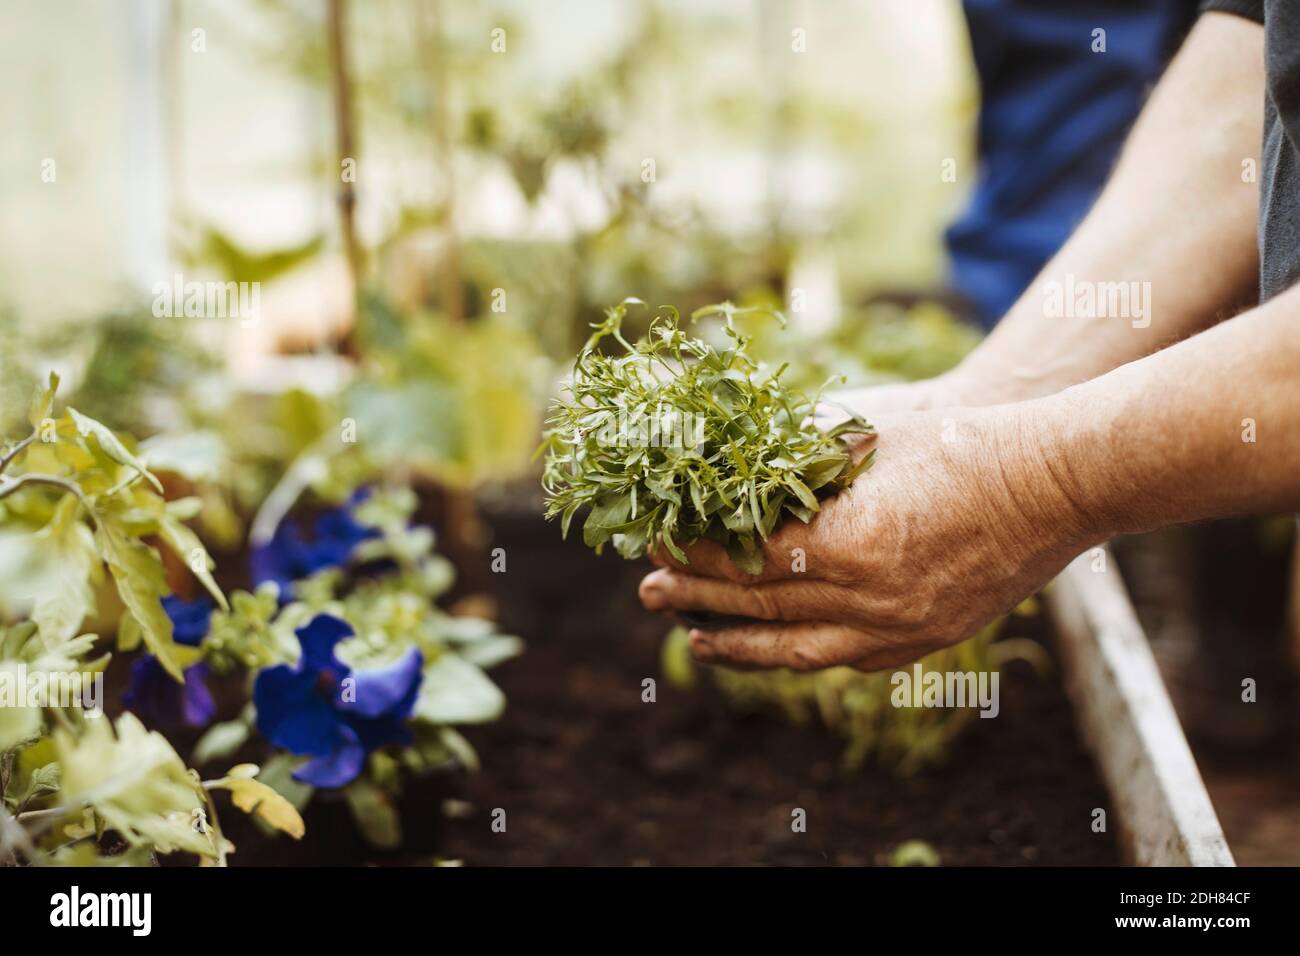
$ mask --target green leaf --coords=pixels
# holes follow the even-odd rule
[[[746,353],[748,339],[733,323],[737,317],[752,313],[779,314],[763,308],[738,308],[726,302],[696,310],[693,318],[722,317],[731,346],[721,350],[681,332],[677,310],[663,306],[643,338],[630,345],[620,332],[627,304],[611,308],[575,361],[573,376],[552,408],[541,449],[546,452],[543,478],[548,518],[561,517],[564,531],[578,508],[591,507],[584,526],[584,542],[599,552],[610,539],[624,558],[641,557],[650,542],[661,541],[667,551],[680,556],[694,541],[709,539],[725,543],[750,572],[763,566],[763,542],[786,516],[806,521],[820,507],[819,496],[843,490],[853,475],[848,434],[870,434],[870,426],[857,416],[824,435],[812,419],[818,401],[782,383],[786,365],[770,373]],[[607,337],[623,349],[610,355]]]
[[[206,730],[195,745],[192,754],[192,762],[198,767],[214,761],[229,758],[245,744],[251,735],[251,727],[247,722],[241,719],[215,723]]]
[[[913,866],[932,867],[939,866],[941,862],[938,852],[929,844],[921,840],[908,840],[901,844],[890,854],[889,865],[895,867],[904,867]]]
[[[400,819],[391,798],[363,776],[347,786],[342,792],[353,817],[367,842],[380,849],[392,849],[400,846],[402,839]]]
[[[481,723],[496,719],[505,709],[505,695],[482,670],[453,653],[445,653],[426,665],[414,712],[415,717],[435,723]]]
[[[183,682],[182,666],[178,656],[180,650],[172,638],[172,624],[161,603],[161,598],[170,593],[163,564],[156,551],[133,536],[117,513],[110,511],[97,511],[95,542],[101,557],[107,565],[123,603],[139,627],[145,645],[169,674],[179,682]]]
[[[856,478],[867,470],[873,462],[877,450],[873,448],[846,471],[842,480],[846,484],[852,483]]]
[[[87,720],[80,734],[60,727],[54,734],[55,749],[62,768],[62,806],[75,813],[88,803],[105,824],[130,844],[150,846],[162,853],[182,850],[211,857],[218,855],[210,833],[195,826],[203,818],[205,802],[197,781],[165,738],[155,731],[148,731],[135,716],[127,711],[116,720],[116,733],[106,716]]]
[[[807,508],[816,511],[819,507],[819,503],[808,487],[797,476],[789,475],[785,477],[785,484]]]
[[[142,630],[140,625],[133,616],[127,614],[122,616],[118,627],[116,647],[120,652],[129,652],[138,648],[142,640]]]
[[[665,677],[671,685],[683,690],[691,690],[696,682],[696,668],[690,646],[688,629],[679,626],[671,629],[665,638],[660,651],[660,665]]]
[[[684,551],[675,543],[669,530],[665,528],[661,536],[663,543],[671,555],[677,560],[681,562],[686,563],[688,559]]]
[[[278,753],[262,764],[258,777],[265,784],[271,787],[288,800],[299,812],[307,806],[315,792],[314,788],[293,778],[292,774],[300,760],[287,754]]]
[[[159,536],[186,565],[213,598],[222,610],[229,611],[227,599],[212,575],[215,563],[196,534],[172,513],[173,502],[159,519]]]
[[[32,621],[24,621],[7,628],[0,628],[0,660],[25,660],[25,648],[36,634],[38,629]]]
[[[229,460],[229,452],[221,435],[211,430],[196,430],[170,434],[156,435],[139,444],[139,458],[152,470],[176,474],[195,482],[214,482],[219,480]]]
[[[29,409],[28,419],[33,428],[40,428],[43,421],[51,416],[54,404],[55,396],[60,380],[59,376],[51,370],[48,377],[48,383],[44,388],[38,385],[33,396]]]
[[[47,648],[55,648],[76,636],[84,620],[95,612],[95,599],[91,584],[98,574],[99,561],[92,532],[79,518],[80,502],[73,495],[65,495],[58,503],[49,522],[31,538],[44,572],[35,577],[36,587],[33,594],[32,620],[36,623]]]
[[[462,767],[472,773],[480,770],[480,763],[476,751],[466,738],[454,728],[447,726],[442,726],[438,728],[438,739],[446,750],[452,754]]]
[[[159,494],[163,494],[164,490],[161,483],[136,456],[131,453],[108,427],[99,422],[80,413],[72,407],[68,407],[67,412],[75,424],[79,435],[84,439],[93,435],[103,453],[115,462],[133,469],[148,481]]]
[[[632,508],[632,499],[626,495],[612,498],[592,508],[583,527],[584,544],[597,549],[602,545],[621,527],[627,524]]]
[[[747,537],[735,536],[729,542],[726,547],[727,553],[737,567],[752,575],[758,575],[762,573],[764,566],[764,556],[762,550],[755,545],[752,538]]]
[[[15,802],[16,809],[25,807],[34,801],[57,792],[60,788],[61,770],[60,765],[56,762],[51,762],[38,767],[31,772],[24,794]]]
[[[20,694],[15,706],[0,706],[0,754],[33,740],[41,734],[43,727],[42,709],[34,706],[25,706],[25,696]],[[24,687],[27,674],[23,665],[17,662],[0,661],[0,680],[19,688]]]
[[[185,257],[193,264],[215,265],[229,279],[242,282],[268,282],[307,262],[319,254],[324,245],[324,236],[319,234],[311,237],[299,245],[264,252],[246,249],[220,230],[209,226],[204,229],[196,249]]]

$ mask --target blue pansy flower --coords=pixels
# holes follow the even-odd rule
[[[209,631],[212,613],[214,608],[209,598],[203,597],[190,601],[173,594],[161,598],[161,604],[173,623],[173,639],[178,643],[188,646],[198,646]]]
[[[369,489],[357,489],[343,506],[321,512],[314,520],[311,536],[306,536],[299,525],[289,520],[281,521],[270,540],[254,546],[250,552],[250,570],[255,586],[273,580],[278,586],[282,604],[291,600],[293,582],[325,569],[345,565],[360,542],[379,536],[377,530],[356,521],[352,510],[369,496]]]
[[[210,670],[202,661],[183,670],[184,684],[179,684],[165,670],[154,655],[146,654],[132,664],[129,686],[123,697],[124,706],[149,723],[168,726],[183,724],[198,727],[207,725],[215,715],[216,704],[205,682]],[[208,633],[213,605],[205,598],[189,601],[174,595],[163,597],[161,602],[173,625],[173,639],[180,644],[196,647]]]
[[[385,668],[355,672],[335,656],[335,645],[355,632],[348,624],[337,617],[321,614],[296,631],[303,652],[296,666],[280,665],[260,671],[255,682],[254,697],[258,730],[273,744],[291,752],[313,758],[294,772],[295,779],[323,789],[345,786],[360,774],[369,753],[389,743],[408,744],[413,740],[405,722],[412,713],[422,679],[423,658],[418,648],[411,648],[399,661]]]

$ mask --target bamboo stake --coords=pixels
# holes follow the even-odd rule
[[[441,0],[434,0],[426,5],[417,4],[416,15],[423,59],[426,65],[435,156],[444,176],[444,192],[441,211],[445,246],[440,278],[440,298],[443,311],[454,322],[464,321],[465,312],[455,211],[456,183],[453,146],[451,142],[449,96],[450,82],[446,53],[446,39],[443,29]]]
[[[338,201],[341,227],[349,271],[354,291],[353,324],[355,324],[357,301],[360,295],[364,266],[363,252],[357,236],[355,218],[356,196],[353,180],[356,176],[345,176],[343,163],[352,160],[354,172],[357,167],[356,145],[351,82],[346,37],[346,0],[328,0],[328,28],[334,103],[337,151],[339,163]]]

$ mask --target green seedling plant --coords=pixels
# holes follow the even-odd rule
[[[840,763],[846,772],[854,772],[871,763],[904,777],[942,763],[975,717],[970,708],[898,708],[891,705],[891,672],[866,673],[843,667],[811,673],[784,671],[741,671],[710,667],[707,672],[734,710],[776,713],[792,724],[821,726],[845,741]],[[794,381],[816,381],[841,371],[855,387],[936,375],[952,366],[972,347],[979,336],[936,305],[918,305],[905,314],[883,307],[852,316],[824,337],[800,343],[808,360],[789,372]],[[1029,639],[1001,638],[1006,620],[995,622],[964,643],[932,653],[920,661],[923,673],[996,671],[1009,659],[1027,659],[1040,674],[1050,667],[1041,646]],[[661,659],[665,677],[683,689],[695,686],[702,675],[692,660],[686,628],[672,629],[662,646]],[[764,326],[741,320],[747,329],[753,329],[752,354],[779,355],[781,344]],[[1022,603],[1010,620],[1035,614],[1036,601]]]
[[[840,761],[843,772],[854,773],[871,763],[904,778],[943,763],[960,737],[978,718],[974,708],[899,708],[891,705],[893,671],[865,673],[849,667],[838,667],[816,672],[772,671],[742,671],[723,668],[708,668],[714,682],[734,709],[742,712],[773,713],[798,726],[821,726],[845,742]],[[997,671],[1010,660],[1026,660],[1038,673],[1046,673],[1051,665],[1040,644],[1024,638],[1000,638],[1008,619],[994,622],[963,643],[931,653],[920,661],[921,673],[982,672]],[[675,686],[691,690],[697,683],[700,671],[691,656],[687,629],[678,626],[669,633],[660,651],[663,674]],[[1012,618],[1035,615],[1036,603],[1031,599],[1018,608]]]
[[[583,542],[598,552],[610,541],[620,555],[633,560],[660,546],[680,561],[687,562],[686,547],[703,539],[721,544],[739,568],[756,575],[763,568],[763,543],[788,516],[807,523],[820,510],[822,498],[845,488],[870,465],[872,453],[855,459],[846,436],[872,436],[872,426],[855,414],[827,432],[815,428],[810,418],[822,397],[785,386],[786,363],[771,371],[747,354],[749,339],[736,328],[737,316],[763,311],[784,326],[784,316],[771,309],[739,309],[726,302],[696,310],[690,319],[721,317],[728,344],[719,349],[684,332],[677,309],[664,305],[651,322],[646,336],[632,344],[621,334],[628,307],[645,303],[629,298],[606,312],[578,356],[571,379],[554,405],[540,451],[546,451],[543,479],[548,518],[559,517],[565,536],[575,515],[584,507]]]

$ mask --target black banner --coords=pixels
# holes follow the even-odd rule
[[[78,933],[81,946],[96,936],[115,946],[153,940],[204,942],[215,933],[230,942],[371,943],[412,933],[427,939],[476,927],[494,940],[511,929],[550,927],[569,941],[595,926],[623,925],[630,934],[693,933],[702,920],[737,941],[755,932],[769,944],[775,931],[811,942],[827,931],[861,937],[866,946],[881,927],[919,942],[967,937],[973,942],[1065,939],[1102,934],[1148,938],[1197,934],[1220,941],[1255,929],[1288,932],[1294,923],[1295,869],[863,869],[859,870],[557,869],[51,869],[0,869],[4,939],[13,941]]]

